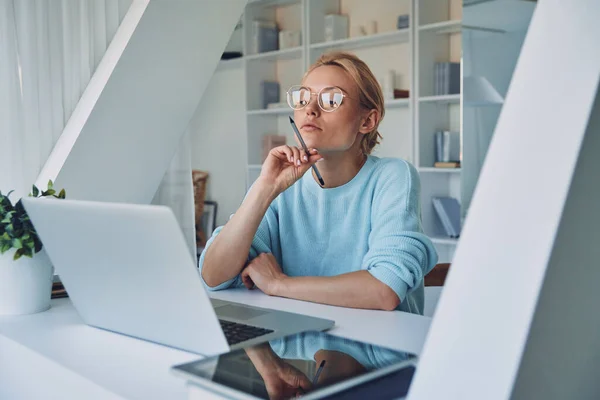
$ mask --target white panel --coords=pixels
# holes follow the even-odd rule
[[[150,202],[175,152],[176,148],[205,89],[243,9],[246,0],[221,2],[189,0],[171,1],[163,0],[133,1],[133,3],[84,93],[46,165],[36,183],[43,187],[49,178],[56,180],[57,187],[65,187],[71,199],[144,203]]]
[[[596,96],[596,102],[581,150],[575,175],[570,188],[568,197],[539,299],[512,397],[516,399],[597,399],[600,394],[600,381],[597,373],[600,369],[600,343],[597,336],[600,331],[600,312],[598,314],[600,270],[598,263],[600,256],[600,214],[598,210],[600,166],[596,160],[600,151],[600,91]]]
[[[595,0],[564,1],[549,0],[538,3],[490,148],[454,260],[411,389],[409,399],[506,399],[511,395],[528,335],[541,333],[531,340],[543,340],[542,335],[552,336],[541,348],[563,356],[572,349],[583,353],[583,343],[589,343],[589,330],[598,328],[596,315],[590,324],[584,322],[594,304],[598,304],[598,290],[590,303],[581,303],[584,295],[578,294],[574,284],[582,279],[574,274],[545,273],[557,235],[564,235],[558,229],[600,77],[600,57],[596,38],[600,36],[600,4]],[[558,321],[571,311],[565,326],[572,328],[567,341],[558,342],[568,329],[564,328],[558,333],[529,329],[545,278],[550,279],[549,296],[565,301],[565,307],[553,316]],[[574,389],[575,380],[562,382],[558,369],[548,367],[544,381],[533,379],[537,387],[530,390],[547,393],[540,385],[545,384],[554,388],[563,383]],[[581,378],[583,393],[592,388],[590,375],[596,373],[597,358]],[[531,361],[536,369],[544,367],[538,348],[533,349]],[[542,298],[544,307],[538,317],[546,324],[549,310]],[[594,250],[587,246],[584,256],[573,260],[588,261]],[[581,372],[587,358],[578,358],[575,364]],[[581,233],[593,233],[590,226],[583,224]],[[547,397],[534,396],[529,398],[558,398],[556,391]],[[571,266],[560,260],[561,269]],[[556,57],[556,49],[561,49],[561,57]],[[547,344],[553,344],[561,349],[551,349]],[[540,371],[534,375],[538,379],[544,374]],[[558,278],[565,279],[555,287]],[[575,341],[580,338],[586,339],[580,344]]]

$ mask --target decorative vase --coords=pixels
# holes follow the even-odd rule
[[[16,315],[31,314],[48,310],[50,305],[54,269],[45,251],[43,249],[31,258],[23,257],[17,260],[13,260],[14,251],[8,251],[0,256],[0,315]]]

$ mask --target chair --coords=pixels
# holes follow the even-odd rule
[[[450,263],[439,263],[424,277],[424,314],[425,316],[432,317],[435,311],[447,275],[450,267]]]

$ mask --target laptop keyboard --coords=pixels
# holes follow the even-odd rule
[[[234,345],[241,342],[248,340],[274,332],[273,330],[256,327],[239,323],[231,322],[232,321],[219,320],[220,323],[229,345]]]

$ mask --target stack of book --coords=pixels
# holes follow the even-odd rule
[[[436,63],[434,72],[435,82],[435,95],[443,95],[460,94],[460,86],[461,82],[460,73],[460,63],[444,62],[442,63]]]
[[[279,31],[276,23],[272,21],[260,20],[254,20],[251,24],[250,51],[251,54],[256,54],[265,52],[274,51],[279,49]]]
[[[460,136],[460,132],[442,131],[434,132],[435,160],[434,167],[441,168],[460,168],[461,151]]]
[[[453,238],[458,238],[461,232],[460,205],[456,199],[451,197],[434,197],[432,200],[434,209],[444,231],[447,236]]]
[[[55,281],[54,283],[53,281],[51,296],[52,299],[68,297],[68,294],[61,281]]]

